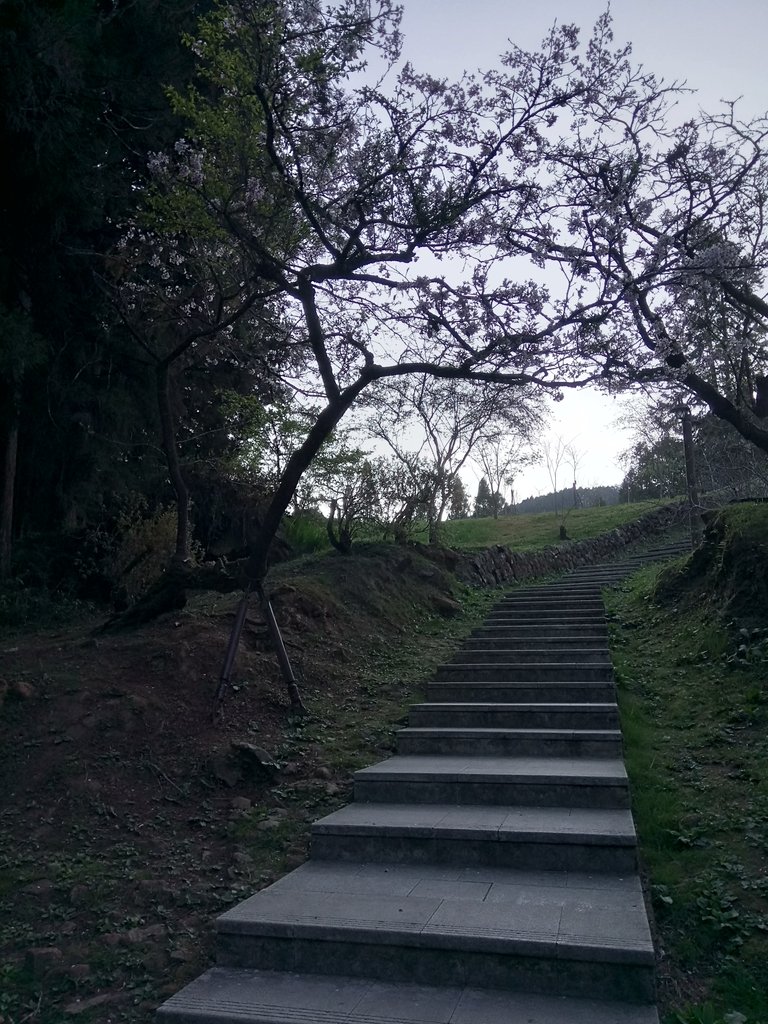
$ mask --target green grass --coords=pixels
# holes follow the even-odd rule
[[[477,550],[500,543],[515,550],[533,550],[560,543],[559,526],[564,522],[569,540],[580,540],[595,536],[638,518],[663,503],[650,500],[628,504],[566,510],[562,513],[541,513],[446,521],[441,524],[440,544],[466,550]],[[297,554],[321,553],[330,549],[323,521],[316,516],[295,516],[285,520],[282,534]],[[424,543],[428,540],[426,523],[414,531],[414,539]],[[361,533],[360,540],[377,541],[381,539],[381,530]]]
[[[656,573],[647,569],[624,592],[609,595],[609,610],[614,620],[612,644],[635,815],[644,867],[648,871],[657,930],[657,944],[666,952],[661,967],[661,999],[665,1024],[766,1024],[768,1020],[768,774],[765,767],[768,754],[768,657],[751,661],[738,656],[739,639],[703,601],[655,605]]]
[[[503,516],[498,519],[488,518],[448,521],[442,524],[442,543],[451,547],[474,550],[501,543],[515,550],[532,550],[559,543],[559,528],[564,516],[551,513],[543,513]],[[636,519],[662,504],[656,500],[635,503],[570,510],[564,520],[569,540],[579,540],[593,537]],[[424,534],[416,534],[416,539],[425,540]]]

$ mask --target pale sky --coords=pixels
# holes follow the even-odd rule
[[[616,45],[632,42],[635,61],[666,81],[684,81],[697,92],[687,100],[692,113],[699,107],[713,111],[721,100],[743,99],[739,106],[744,118],[768,111],[768,73],[766,69],[768,38],[768,0],[617,0],[611,3]],[[404,55],[417,69],[441,77],[456,78],[465,70],[492,67],[509,40],[525,48],[536,48],[554,22],[578,24],[587,38],[595,21],[608,5],[600,0],[438,0],[403,0]],[[618,429],[614,420],[626,409],[627,398],[608,398],[585,392],[568,394],[553,410],[553,433],[574,444],[583,456],[578,472],[582,486],[619,483],[624,474],[617,457],[629,444],[629,438]],[[544,466],[527,470],[517,483],[517,498],[550,491],[551,485]],[[477,484],[463,474],[469,491]],[[687,114],[681,105],[681,121]]]

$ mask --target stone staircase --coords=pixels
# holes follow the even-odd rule
[[[636,838],[631,815],[601,591],[646,561],[676,554],[680,547],[670,546],[615,563],[581,569],[553,583],[516,590],[504,599],[428,687],[426,701],[412,706],[408,727],[398,732],[398,755],[355,773],[353,803],[313,824],[311,860],[218,919],[218,964],[158,1009],[162,1024],[417,1024],[659,1024],[654,1002],[654,954],[636,862]]]

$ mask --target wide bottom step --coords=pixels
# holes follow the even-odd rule
[[[604,1024],[658,1024],[658,1015],[652,1006],[630,1006],[619,1003],[484,990],[479,988],[443,987],[388,983],[351,977],[214,968],[188,985],[159,1010],[157,1020],[169,1024],[426,1024]]]
[[[311,861],[220,917],[217,922],[219,959],[222,966],[347,975],[415,984],[476,985],[480,987],[586,997],[600,991],[605,998],[643,1004],[654,1001],[654,957],[639,878],[557,872],[532,872],[497,869]]]

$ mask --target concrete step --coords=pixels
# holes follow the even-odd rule
[[[587,808],[625,808],[630,806],[626,772],[621,758],[494,757],[488,756],[398,755],[354,773],[354,798],[363,802],[408,803],[440,803],[545,807],[564,806]]]
[[[585,809],[562,807],[457,806],[445,804],[416,805],[377,803],[367,804],[353,803],[321,819],[312,826],[312,858],[339,861],[412,864],[451,864],[465,867],[492,866],[498,868],[630,875],[636,872],[636,836],[629,809]]]
[[[409,712],[409,726],[416,728],[437,727],[460,728],[563,729],[619,729],[618,707],[615,703],[497,703],[448,703],[426,702],[410,706]]]
[[[604,664],[564,661],[560,662],[546,661],[523,663],[517,661],[497,662],[490,664],[480,662],[448,663],[437,668],[436,681],[453,681],[458,680],[500,682],[523,681],[535,682],[556,681],[611,681],[614,677],[611,663]]]
[[[610,664],[610,654],[607,647],[599,645],[587,647],[577,647],[572,645],[562,648],[542,643],[538,647],[529,641],[527,646],[522,642],[515,644],[511,641],[506,645],[486,645],[474,640],[464,645],[452,658],[450,664],[490,664],[505,663],[526,664],[547,662],[552,663]]]
[[[572,582],[566,578],[561,581],[544,586],[518,588],[508,593],[502,598],[502,602],[514,599],[532,597],[536,598],[547,597],[555,598],[568,597],[579,597],[596,602],[602,600],[602,588],[599,581],[586,583]]]
[[[342,975],[305,974],[216,967],[208,971],[166,1002],[157,1013],[158,1024],[425,1024],[625,1024],[658,1024],[658,1015],[652,1006],[499,991],[455,984],[443,987],[376,981]]]
[[[515,681],[497,682],[472,679],[458,679],[449,681],[433,681],[427,684],[426,701],[442,703],[482,703],[486,702],[501,703],[598,703],[615,702],[616,697],[614,681]]]
[[[311,861],[221,916],[217,922],[218,956],[221,966],[343,975],[409,984],[464,985],[532,992],[648,1003],[654,1000],[654,957],[639,878],[514,871],[495,868],[462,868]]]
[[[550,625],[554,623],[562,623],[574,626],[593,624],[601,625],[606,623],[605,615],[602,611],[598,614],[588,611],[573,610],[566,613],[557,609],[537,609],[518,608],[491,612],[484,621],[485,625],[496,623],[500,621],[516,624],[527,623]]]
[[[515,650],[535,648],[566,652],[570,650],[585,650],[590,651],[607,649],[607,635],[585,636],[576,634],[568,636],[537,634],[526,628],[513,628],[509,631],[497,630],[486,636],[470,636],[461,651],[473,649],[488,651],[503,649]]]
[[[616,758],[623,755],[621,733],[617,730],[592,730],[483,727],[479,728],[423,727],[409,727],[397,731],[397,749],[401,755],[459,755],[504,757],[508,756]]]
[[[529,594],[503,600],[494,606],[492,613],[528,610],[533,611],[555,611],[568,612],[575,611],[581,614],[589,612],[595,615],[604,614],[604,605],[602,600],[577,597],[553,597],[544,595],[538,596],[533,594]]]
[[[592,586],[599,586],[601,576],[617,574],[625,571],[624,563],[603,563],[583,566],[564,572],[549,583],[535,583],[523,584],[522,589],[527,586],[544,589],[550,586],[558,587],[559,586],[573,584],[585,587]]]
[[[507,621],[498,621],[486,624],[473,630],[468,639],[469,644],[478,639],[493,639],[497,640],[534,638],[542,641],[558,643],[575,643],[583,640],[592,643],[606,643],[608,635],[607,623],[605,619],[575,623],[567,621],[543,623],[539,620],[522,623],[514,617],[508,617]]]

